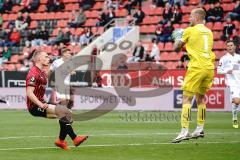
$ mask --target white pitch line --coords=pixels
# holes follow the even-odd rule
[[[114,147],[131,146],[136,146],[153,145],[183,145],[200,144],[231,144],[240,143],[240,141],[221,142],[217,141],[207,142],[193,142],[192,140],[192,143],[187,143],[185,142],[176,144],[170,143],[140,143],[124,144],[102,144],[96,145],[98,144],[90,145],[84,145],[80,146],[80,148],[84,148],[101,147]],[[0,148],[0,151],[7,151],[24,150],[29,150],[46,149],[57,149],[57,147],[53,147],[49,146],[50,147],[35,147],[19,148]],[[75,148],[75,146],[68,146],[71,148]]]
[[[177,132],[173,133],[175,132],[165,132],[167,133],[161,132],[157,133],[157,132],[155,133],[104,133],[94,134],[90,134],[88,135],[92,137],[107,136],[139,136],[156,135],[174,135],[178,134]],[[0,137],[0,140],[18,139],[23,139],[40,138],[52,138],[57,136],[13,136],[11,137]],[[223,132],[219,133],[215,132],[206,133],[209,135],[229,135],[227,134],[236,135],[240,135],[240,132]]]
[[[4,140],[15,139],[23,139],[36,138],[46,138],[55,137],[53,136],[16,136],[12,137],[0,137],[0,140]]]

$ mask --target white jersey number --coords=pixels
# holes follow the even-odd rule
[[[203,35],[204,45],[204,49],[206,53],[208,50],[208,36],[207,35]]]

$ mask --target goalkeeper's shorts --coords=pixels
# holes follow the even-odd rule
[[[207,91],[211,88],[213,79],[214,77],[214,70],[212,69],[207,69],[193,68],[189,68],[185,76],[184,81],[182,88],[184,92],[183,93],[184,95],[192,97],[193,96],[197,93],[202,94],[200,95],[205,95]]]

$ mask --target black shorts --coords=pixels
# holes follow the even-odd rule
[[[44,110],[36,105],[34,105],[30,107],[29,110],[30,114],[37,117],[45,117],[46,118],[47,117],[47,113],[46,110]]]

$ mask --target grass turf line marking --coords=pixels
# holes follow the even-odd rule
[[[172,133],[174,132],[168,133],[162,133],[158,132],[160,133],[106,133],[94,134],[90,135],[92,134],[88,135],[93,137],[104,136],[137,136],[154,135],[174,135],[178,134],[178,132]],[[11,137],[0,137],[0,140],[19,139],[34,138],[52,138],[57,136],[13,136]],[[240,133],[238,132],[223,132],[219,133],[215,132],[206,133],[209,135],[228,135],[226,134],[240,135]]]
[[[215,141],[209,142],[193,142],[192,140],[192,143],[187,143],[185,142],[176,144],[170,143],[140,143],[124,144],[102,144],[96,145],[98,144],[92,145],[83,145],[79,148],[83,148],[100,147],[113,147],[130,146],[136,146],[153,145],[183,145],[198,144],[233,144],[240,143],[240,141],[236,141],[222,142],[213,142]],[[49,146],[50,147],[36,147],[20,148],[0,148],[0,151],[7,151],[24,150],[29,150],[46,149],[58,149],[57,147],[53,147]],[[75,146],[68,146],[71,148],[75,148]]]

